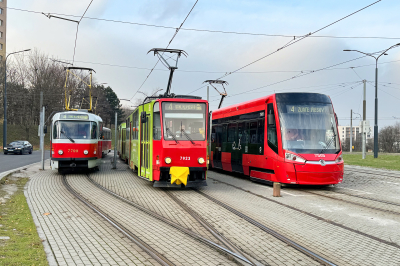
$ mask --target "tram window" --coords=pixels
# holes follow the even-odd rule
[[[160,117],[159,104],[157,101],[154,105],[153,122],[153,139],[156,140],[161,140],[161,124]]]
[[[257,132],[258,139],[258,143],[263,144],[264,142],[264,119],[260,119],[259,121],[258,119],[258,134]]]
[[[97,124],[96,122],[92,122],[92,128],[91,135],[91,139],[97,139]]]
[[[234,142],[235,140],[236,124],[229,124],[228,129],[228,142]]]
[[[250,121],[249,128],[249,133],[250,143],[253,144],[257,143],[257,121],[252,121],[251,123]]]
[[[243,121],[242,123],[238,123],[237,138],[238,142],[240,139],[240,143],[242,143],[242,145],[245,141],[246,140],[244,126],[245,128],[245,124]]]
[[[278,146],[277,133],[276,124],[276,119],[273,119],[275,122],[273,125],[268,124],[267,132],[268,140],[268,146],[276,153],[278,153]],[[269,103],[267,106],[267,113],[268,115],[272,114],[275,118],[273,103]]]
[[[226,123],[224,126],[223,124],[222,138],[222,142],[227,142],[227,129],[228,125]]]

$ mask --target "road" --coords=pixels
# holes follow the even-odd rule
[[[33,151],[33,153],[32,154],[28,154],[18,155],[10,154],[4,155],[4,153],[0,151],[0,173],[7,171],[27,165],[35,163],[40,162],[41,158],[41,151]],[[45,159],[49,159],[50,155],[49,151],[47,149],[45,152]]]

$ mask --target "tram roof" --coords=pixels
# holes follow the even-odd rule
[[[274,100],[279,97],[282,100],[287,97],[292,97],[295,95],[301,100],[308,100],[320,102],[321,101],[328,103],[331,103],[329,96],[322,94],[318,93],[298,92],[292,92],[288,93],[277,93],[266,96],[252,100],[232,105],[213,111],[213,119],[216,119],[224,117],[229,117],[234,115],[238,115],[243,113],[259,111],[265,109],[265,103],[267,100],[272,98]]]
[[[52,121],[63,120],[72,120],[77,121],[81,120],[86,121],[90,121],[103,122],[101,117],[92,113],[87,112],[83,111],[66,111],[62,112],[59,112],[55,114],[52,118]],[[62,117],[62,115],[75,115],[73,116],[87,115],[88,119],[85,119],[77,117],[76,118],[70,117]]]

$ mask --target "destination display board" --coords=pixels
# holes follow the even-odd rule
[[[329,106],[327,105],[286,105],[287,113],[300,113],[319,114],[326,114],[331,112]]]
[[[203,106],[205,106],[204,104],[194,103],[166,103],[165,106],[165,110],[174,111],[187,111],[192,110],[199,111],[203,110]]]
[[[61,114],[60,117],[60,119],[76,119],[87,120],[89,119],[89,115],[85,114]]]

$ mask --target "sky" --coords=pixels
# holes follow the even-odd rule
[[[351,108],[355,113],[362,114],[362,80],[367,80],[367,118],[373,126],[375,87],[375,60],[356,52],[343,52],[344,48],[369,53],[384,50],[400,42],[400,21],[398,17],[400,0],[383,0],[328,27],[324,27],[374,2],[373,0],[276,1],[270,0],[199,0],[184,24],[168,48],[185,50],[189,57],[180,57],[172,85],[172,92],[178,94],[193,94],[207,98],[205,80],[217,79],[254,61],[262,59],[234,73],[221,78],[229,83],[226,87],[227,95],[222,106],[227,106],[254,99],[277,92],[314,92],[330,95],[340,125],[349,125]],[[93,67],[97,83],[106,83],[115,91],[120,99],[129,99],[133,101],[144,96],[138,90],[149,95],[157,89],[166,90],[170,71],[159,62],[144,84],[143,83],[159,59],[147,51],[153,48],[166,48],[176,30],[181,24],[194,4],[196,0],[138,0],[134,1],[120,0],[93,0],[85,17],[127,22],[123,23],[83,18],[79,28],[74,66]],[[65,61],[72,61],[74,50],[76,23],[54,18],[49,19],[40,12],[47,13],[82,16],[91,0],[14,0],[8,1],[7,36],[7,53],[35,47],[46,55]],[[378,72],[379,128],[400,122],[400,111],[395,107],[400,105],[400,47],[391,50],[379,59]],[[306,38],[225,33],[185,30],[192,29],[273,35],[304,36],[322,28],[322,30]],[[220,95],[210,87],[210,110],[218,108]],[[312,36],[358,37],[385,37],[381,38],[333,38]],[[165,26],[173,28],[151,27],[132,23]],[[34,11],[39,13],[28,12],[14,9]],[[69,18],[79,20],[79,16]],[[360,115],[352,114],[356,119]],[[352,124],[360,123],[357,119]]]

